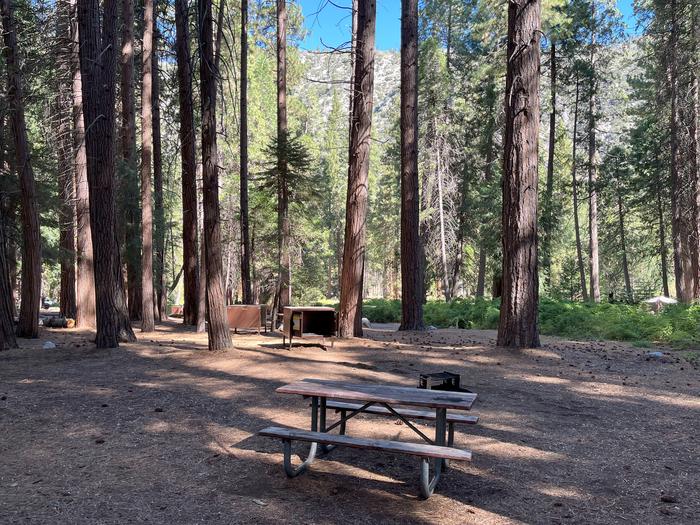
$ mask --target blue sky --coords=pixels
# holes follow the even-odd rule
[[[301,5],[309,35],[301,45],[307,49],[320,49],[324,45],[337,46],[349,40],[350,26],[349,10],[336,7],[324,0],[297,0]],[[400,0],[377,0],[377,26],[376,43],[379,50],[398,49],[400,45]],[[618,0],[617,3],[628,26],[628,30],[634,30],[635,24],[632,5],[633,0]],[[336,5],[350,5],[350,0],[333,0]],[[321,12],[317,13],[322,6]]]

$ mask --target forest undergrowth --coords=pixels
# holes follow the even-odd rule
[[[539,322],[542,334],[570,338],[576,340],[610,340],[631,342],[640,347],[647,347],[653,344],[667,345],[680,350],[700,350],[700,304],[667,306],[656,314],[645,304],[600,303],[596,304],[543,298],[539,306]],[[428,301],[424,308],[426,326],[434,326],[438,328],[455,327],[467,329],[498,329],[500,301],[469,298],[450,301]],[[363,313],[371,323],[398,323],[401,318],[401,302],[396,300],[371,299],[364,302]]]

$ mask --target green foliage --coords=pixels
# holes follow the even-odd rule
[[[649,347],[650,343],[670,345],[679,348],[694,348],[700,345],[700,305],[670,305],[655,315],[646,305],[634,305],[603,303],[599,304],[543,299],[539,308],[541,333],[579,340],[594,340],[601,339],[633,342],[637,347]],[[458,299],[450,302],[430,301],[425,304],[425,323],[440,328],[454,327],[470,329],[497,329],[499,317],[499,302],[478,299]],[[363,314],[373,323],[400,323],[401,311],[401,302],[375,299],[364,301]]]
[[[268,168],[261,174],[259,188],[276,196],[283,188],[287,189],[290,202],[302,202],[318,196],[314,180],[310,175],[311,160],[308,151],[299,137],[288,135],[284,140],[280,141],[275,137],[267,147],[266,152],[268,159]],[[286,170],[284,174],[280,173],[278,159],[286,159]]]

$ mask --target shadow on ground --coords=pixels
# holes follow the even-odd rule
[[[95,350],[88,332],[44,330],[41,338],[58,342],[57,350],[41,350],[41,341],[23,342],[23,348],[0,354],[0,492],[0,514],[10,522],[57,523],[123,523],[127,522],[184,523],[300,523],[505,523],[517,521],[532,523],[692,523],[700,510],[700,502],[693,496],[700,482],[696,440],[700,409],[697,371],[684,362],[646,362],[644,351],[616,344],[577,344],[551,339],[539,350],[512,352],[492,346],[492,333],[455,330],[397,334],[388,330],[369,332],[371,339],[338,342],[324,351],[314,344],[295,344],[291,351],[281,346],[276,335],[235,335],[235,350],[217,354],[207,353],[205,337],[168,322],[154,334],[138,334],[140,342],[109,351]],[[473,464],[453,464],[431,500],[417,500],[419,459],[341,449],[316,462],[309,473],[291,480],[283,475],[281,442],[256,436],[254,432],[271,424],[308,428],[308,400],[274,393],[281,384],[306,377],[415,385],[419,372],[446,370],[460,373],[466,386],[480,395],[473,411],[481,416],[481,424],[458,432],[456,445],[474,450]],[[351,421],[347,432],[372,437],[410,439],[411,431],[390,418],[360,417]]]

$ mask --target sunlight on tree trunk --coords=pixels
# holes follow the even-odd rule
[[[509,3],[508,11],[508,38],[505,115],[504,162],[502,227],[503,245],[503,290],[497,344],[502,346],[527,348],[539,346],[538,301],[537,213],[539,106],[540,38],[540,0]]]
[[[363,280],[366,245],[366,223],[368,199],[368,180],[373,100],[376,4],[375,0],[359,0],[354,82],[353,118],[351,127],[350,168],[347,193],[345,230],[338,325],[338,336],[342,338],[357,337],[362,335],[362,314]]]

